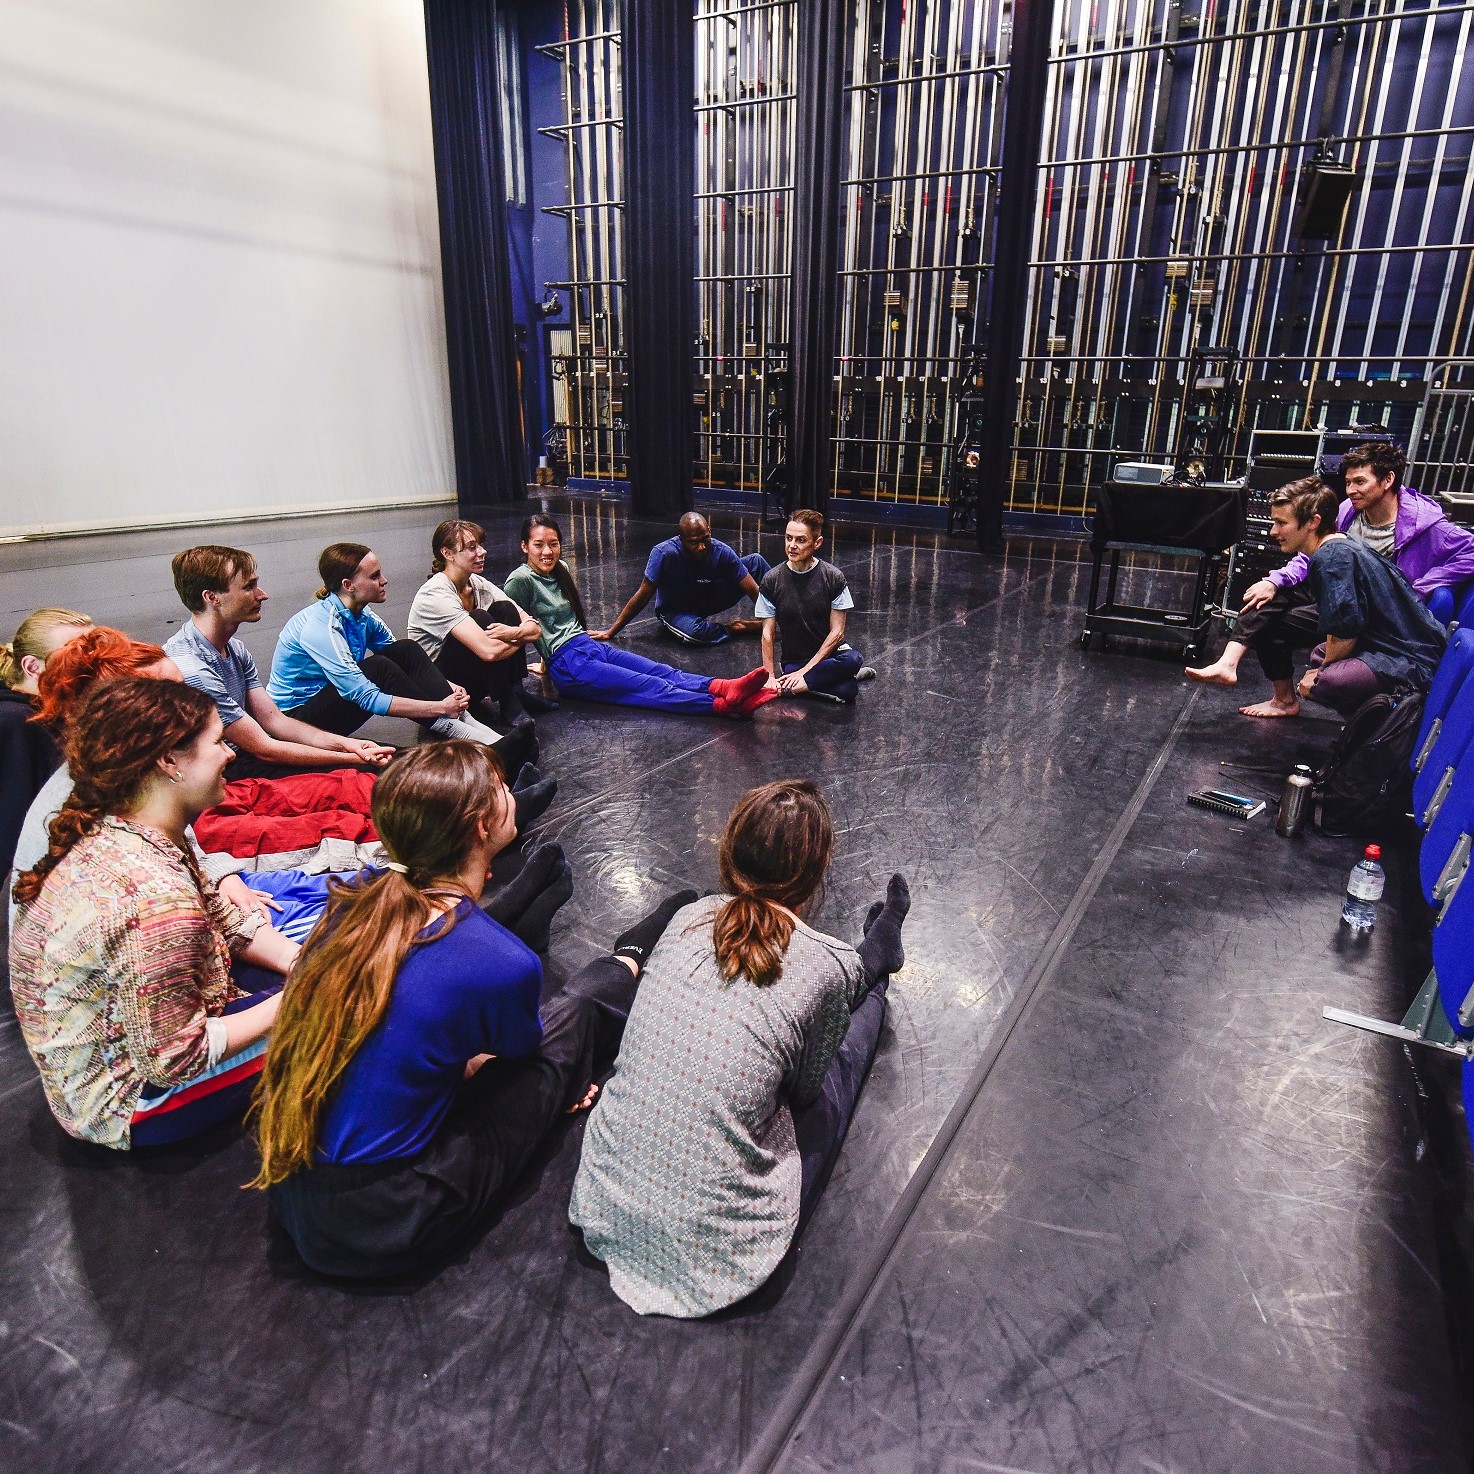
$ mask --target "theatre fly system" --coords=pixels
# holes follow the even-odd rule
[[[1452,387],[1422,416],[1443,447],[1458,447],[1474,345],[1474,169],[1468,167],[1474,100],[1462,86],[1474,8],[1457,0],[1394,6],[1335,0],[1229,0],[1201,9],[1164,0],[1056,0],[1027,294],[1029,306],[1008,503],[1015,510],[1080,515],[1114,460],[1174,455],[1195,352],[1208,343],[1236,353],[1239,373],[1223,425],[1224,478],[1245,473],[1256,433],[1331,422],[1382,422],[1406,442],[1436,365]],[[972,380],[963,367],[985,349],[999,161],[1011,31],[1004,0],[856,0],[847,17],[840,317],[835,341],[834,482],[843,493],[889,503],[942,504]],[[699,332],[692,358],[692,392],[700,411],[692,465],[698,483],[757,488],[780,451],[787,341],[797,13],[794,0],[695,0]],[[573,476],[624,476],[619,0],[567,0],[564,40],[543,48],[564,92],[565,199],[542,203],[567,219],[571,321],[552,364],[557,440]]]

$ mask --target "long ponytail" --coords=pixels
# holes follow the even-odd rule
[[[312,1164],[332,1091],[389,1006],[397,974],[412,947],[442,938],[457,922],[454,908],[442,915],[428,935],[420,936],[434,915],[430,897],[467,894],[452,878],[465,864],[475,842],[477,821],[493,816],[499,803],[511,803],[496,756],[481,743],[455,740],[418,747],[394,761],[373,786],[372,820],[393,866],[363,883],[331,884],[328,906],[307,940],[284,993],[251,1111],[262,1164],[251,1186],[265,1189]]]
[[[570,605],[580,626],[587,630],[587,617],[580,593],[566,562],[560,558],[553,571],[552,575],[561,592]],[[539,513],[528,517],[521,528],[520,540],[524,546],[529,542],[533,530],[540,527],[552,530],[558,537],[561,545],[563,539],[560,525],[556,519],[546,514]]]
[[[758,986],[769,986],[781,976],[783,960],[795,926],[791,913],[810,901],[820,889],[832,852],[834,836],[832,818],[817,786],[806,780],[781,780],[749,791],[734,808],[723,833],[719,853],[719,871],[723,886],[733,897],[719,910],[714,927],[714,942],[719,971],[730,981],[742,976]]]

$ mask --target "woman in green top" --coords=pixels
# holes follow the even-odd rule
[[[778,694],[763,666],[737,679],[712,679],[651,661],[636,653],[592,638],[587,631],[582,601],[570,571],[561,558],[561,530],[556,519],[538,513],[525,521],[520,535],[525,561],[504,582],[505,593],[538,620],[543,633],[538,643],[548,671],[562,694],[587,700],[676,712],[707,712],[734,717],[745,716]]]

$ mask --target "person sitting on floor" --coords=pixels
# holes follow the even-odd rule
[[[48,608],[35,611],[22,622],[10,644],[0,645],[0,791],[0,878],[8,875],[14,858],[16,843],[27,811],[34,798],[61,763],[61,751],[48,729],[37,720],[37,681],[51,653],[93,622],[85,615],[65,609]]]
[[[278,638],[267,692],[288,717],[330,732],[351,735],[373,715],[411,718],[438,737],[474,740],[496,746],[509,773],[535,759],[535,738],[524,728],[502,735],[469,715],[467,689],[449,682],[414,640],[398,640],[368,605],[386,600],[387,582],[379,558],[366,545],[338,542],[323,550],[318,565],[323,582],[314,603],[291,617]]]
[[[381,767],[394,754],[392,747],[326,731],[283,714],[260,681],[253,657],[237,633],[242,624],[258,622],[268,595],[260,586],[255,559],[249,552],[224,546],[204,545],[185,549],[172,560],[173,585],[191,617],[163,646],[182,672],[186,682],[209,695],[215,703],[235,755],[227,772],[228,779],[275,778],[311,769],[334,768],[349,764]]]
[[[713,538],[706,517],[690,511],[680,518],[678,535],[656,544],[648,557],[641,582],[612,624],[606,630],[589,632],[592,639],[603,641],[614,637],[654,599],[656,619],[665,631],[687,644],[709,647],[725,642],[732,636],[760,630],[762,621],[737,619],[723,624],[710,617],[735,606],[743,596],[757,601],[760,580],[769,572],[769,564],[759,552],[741,556],[725,542]]]
[[[185,838],[186,825],[221,796],[230,755],[218,714],[208,697],[183,683],[132,677],[99,686],[86,698],[67,737],[66,754],[74,788],[50,826],[47,852],[13,884],[19,910],[9,951],[16,1016],[54,1115],[69,1135],[120,1150],[179,1141],[241,1113],[260,1064],[263,1040],[277,1013],[281,980],[295,961],[298,945],[224,898],[198,868]],[[244,988],[232,977],[231,957],[254,968],[239,975]]]
[[[159,646],[133,640],[108,626],[94,626],[81,631],[49,657],[38,682],[37,721],[64,750],[78,713],[94,687],[129,676],[180,682],[183,675]],[[47,852],[49,827],[72,793],[73,783],[69,767],[64,761],[38,790],[26,813],[16,840],[14,863],[17,871],[32,869]],[[254,893],[240,876],[241,862],[229,856],[207,855],[194,840],[192,829],[186,831],[196,863],[215,883],[224,896],[245,911],[268,917],[274,907],[264,895]],[[16,921],[13,892],[9,900],[11,932]]]
[[[814,1208],[839,1151],[880,1037],[890,976],[904,964],[901,930],[911,899],[899,874],[870,911],[858,949],[809,927],[801,916],[822,885],[833,847],[833,822],[820,792],[808,781],[784,780],[752,790],[739,801],[724,830],[718,855],[723,894],[704,898],[676,915],[649,958],[613,1072],[588,1122],[569,1212],[591,1252],[608,1264],[613,1291],[637,1312],[686,1317],[706,1315],[741,1300],[770,1280]]]
[[[561,555],[561,530],[555,518],[538,513],[524,523],[520,540],[526,561],[505,580],[506,593],[534,615],[542,630],[539,644],[546,670],[562,694],[586,700],[675,712],[711,713],[743,718],[777,693],[767,690],[767,673],[761,667],[731,681],[696,675],[590,638],[579,589]]]
[[[1335,528],[1383,557],[1400,570],[1440,624],[1448,626],[1474,572],[1474,533],[1450,521],[1434,499],[1400,483],[1408,462],[1400,446],[1371,441],[1352,450],[1341,461],[1347,494],[1336,515]],[[1232,635],[1220,657],[1208,666],[1186,669],[1188,677],[1207,684],[1234,685],[1241,662],[1250,649],[1294,643],[1305,644],[1316,623],[1306,557],[1299,555],[1247,588]],[[1292,714],[1265,701],[1247,714],[1271,716]],[[1271,657],[1278,667],[1284,661]]]
[[[502,1201],[527,1162],[562,1116],[591,1102],[593,1080],[615,1048],[646,956],[671,915],[695,895],[688,891],[672,898],[618,940],[612,954],[588,964],[538,1013],[543,976],[537,957],[476,906],[491,859],[512,837],[512,804],[494,757],[479,745],[454,742],[419,747],[393,764],[374,790],[374,817],[391,862],[370,880],[336,889],[321,928],[309,939],[286,994],[253,1111],[262,1164],[255,1181],[306,1263],[323,1273],[374,1279],[424,1268],[453,1252]]]
[[[765,665],[778,692],[787,695],[810,694],[836,703],[853,704],[858,694],[858,683],[874,678],[876,672],[845,639],[848,613],[855,605],[844,575],[832,564],[816,556],[823,543],[823,514],[808,508],[792,512],[785,529],[786,562],[773,568],[762,580],[756,612],[763,621],[762,649]],[[783,664],[777,663],[780,641]]]
[[[1269,701],[1239,708],[1243,714],[1258,717],[1291,717],[1299,715],[1301,698],[1313,699],[1347,715],[1379,692],[1426,691],[1447,643],[1447,633],[1395,565],[1371,551],[1366,542],[1334,530],[1337,500],[1335,492],[1314,476],[1284,486],[1271,496],[1272,536],[1282,551],[1306,558],[1308,601],[1289,610],[1281,621],[1257,635],[1253,647],[1274,689]],[[1311,667],[1297,685],[1294,681],[1293,649],[1314,644],[1317,639],[1324,641],[1312,654]]]
[[[521,688],[528,671],[526,649],[542,636],[538,623],[481,573],[485,566],[484,529],[466,519],[450,519],[438,525],[432,537],[432,566],[430,576],[415,595],[408,618],[407,633],[451,682],[466,688],[474,709],[485,703],[496,707],[501,722],[508,727],[529,721]]]

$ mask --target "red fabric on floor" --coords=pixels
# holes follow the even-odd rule
[[[377,839],[369,814],[375,773],[352,769],[335,769],[274,779],[248,779],[227,783],[222,803],[201,815],[193,826],[199,843],[206,852],[226,852],[241,859],[315,846],[324,838],[340,838],[362,843]]]

